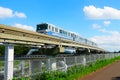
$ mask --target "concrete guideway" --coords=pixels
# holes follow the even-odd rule
[[[8,26],[4,25],[1,25],[0,23],[0,42],[7,43],[20,44],[24,44],[37,45],[41,45],[39,46],[47,44],[52,44],[60,46],[66,46],[80,48],[85,48],[94,49],[100,51],[106,51],[103,49],[99,48],[99,47],[86,44],[78,42],[73,41],[71,40],[67,40],[51,36],[50,36],[43,34],[38,33],[33,31],[30,31],[18,28]]]
[[[101,69],[96,72],[86,76],[79,80],[120,80],[120,60],[118,61],[117,61],[114,63],[107,66],[102,69]]]

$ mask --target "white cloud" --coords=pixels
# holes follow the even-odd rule
[[[111,31],[103,30],[104,33],[109,33],[109,35],[104,36],[106,35],[102,36],[95,36],[90,39],[91,40],[95,42],[102,48],[109,51],[119,51],[120,49],[120,32],[116,31]]]
[[[99,31],[105,33],[109,33],[104,27],[103,29],[99,29]]]
[[[9,18],[13,17],[26,18],[26,15],[24,13],[20,12],[14,11],[8,8],[0,7],[0,19]]]
[[[20,24],[17,23],[12,26],[16,27],[28,30],[35,31],[35,28],[31,26]]]
[[[18,12],[17,11],[13,14],[16,16],[20,18],[26,18],[26,15],[24,13]]]
[[[95,6],[91,5],[89,6],[85,6],[83,10],[86,16],[91,19],[120,19],[120,10],[110,7],[105,6],[102,10],[102,8],[96,8]]]
[[[104,25],[107,26],[109,26],[111,22],[109,21],[104,21]]]
[[[92,28],[97,29],[101,28],[101,26],[97,24],[93,24],[92,27]]]
[[[13,11],[11,9],[7,8],[0,7],[0,18],[5,18],[10,17],[8,18],[13,17]]]
[[[113,35],[117,35],[117,37],[120,33],[117,31],[109,31],[105,29],[101,29],[98,31],[105,33],[107,33]]]

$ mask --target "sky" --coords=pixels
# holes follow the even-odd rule
[[[0,24],[3,24],[21,28],[34,31],[36,30],[36,25],[45,22],[50,23],[60,27],[66,30],[78,33],[81,36],[88,39],[93,41],[97,43],[99,47],[100,47],[108,51],[119,51],[120,49],[120,6],[119,0],[0,0]]]

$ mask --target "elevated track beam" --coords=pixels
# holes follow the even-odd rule
[[[62,39],[57,37],[49,36],[45,34],[41,34],[33,31],[30,31],[22,29],[9,26],[4,25],[0,25],[0,42],[4,43],[8,43],[23,44],[38,45],[42,46],[41,45],[49,44],[52,45],[50,44],[54,45],[63,46],[78,47],[93,49],[102,51],[106,51],[103,49],[99,48],[99,47],[86,44],[80,42],[76,42],[71,40]]]

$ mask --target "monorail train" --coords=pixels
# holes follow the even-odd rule
[[[67,39],[79,42],[94,46],[97,46],[97,44],[87,39],[83,38],[77,34],[73,32],[69,31],[67,31],[56,26],[48,23],[40,23],[42,24],[37,24],[36,32],[37,31],[39,33],[48,34],[46,35],[54,36],[65,39]]]

